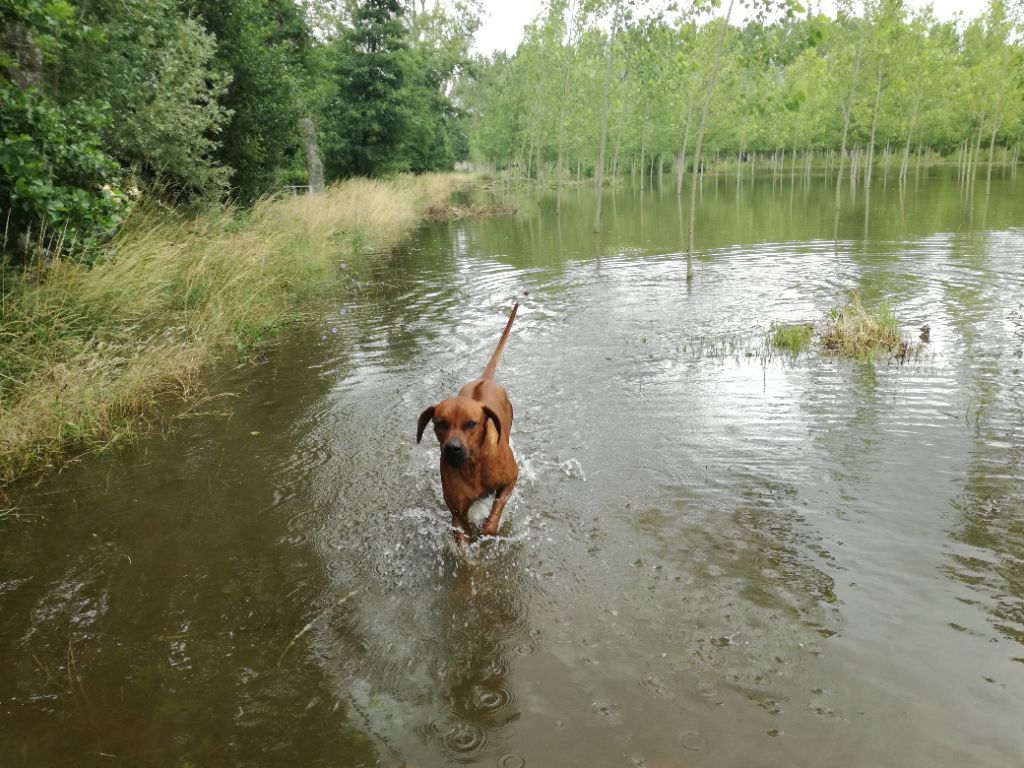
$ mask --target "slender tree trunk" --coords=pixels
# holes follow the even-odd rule
[[[559,114],[558,148],[555,215],[560,217],[561,209],[561,193],[562,189],[565,159],[565,143],[564,138],[570,76],[578,42],[579,28],[577,13],[579,9],[573,2],[570,9],[570,18],[575,27],[574,32],[569,34],[568,39],[569,54],[563,68],[563,86]],[[577,182],[578,184],[579,168],[577,164]]]
[[[594,234],[600,234],[601,214],[601,208],[604,178],[604,167],[608,128],[608,119],[612,66],[612,50],[615,40],[617,28],[617,19],[615,20],[605,54],[605,74],[602,103],[602,113],[597,166],[595,170],[595,217],[593,230]]]
[[[799,157],[798,152],[798,144],[796,136],[794,131],[794,135],[792,148],[791,171],[791,175],[790,180],[791,186],[795,185],[796,171]]]
[[[646,159],[645,146],[645,136],[641,135],[640,154],[640,186],[642,193],[645,188]]]
[[[873,112],[868,151],[866,157],[866,166],[864,171],[865,189],[866,198],[869,200],[872,180],[874,161],[874,149],[882,88],[882,71],[880,67],[876,79],[876,93]]]
[[[556,173],[556,198],[555,215],[560,217],[561,209],[561,195],[563,179],[564,148],[565,116],[567,105],[570,67],[567,63],[563,72],[563,82],[562,97],[560,106],[558,140],[557,166]]]
[[[621,108],[618,113],[616,125],[616,131],[615,148],[613,154],[612,173],[613,177],[618,177],[618,171],[621,145],[622,131],[626,108]]]
[[[887,182],[890,159],[890,142],[887,141],[886,145],[883,150],[883,189],[887,189]]]
[[[908,131],[907,140],[905,145],[901,170],[900,175],[900,181],[901,185],[905,186],[909,159],[910,148],[913,135],[916,124],[920,102],[920,95],[915,100],[914,106]]]
[[[838,252],[838,228],[841,209],[841,197],[843,170],[847,142],[852,111],[864,42],[864,33],[862,33],[851,74],[850,88],[845,102],[843,106],[843,130],[841,136],[841,142],[838,161],[839,165],[837,176],[835,194],[833,235],[834,247]]]
[[[991,181],[995,141],[1002,118],[1002,106],[1004,93],[1004,89],[1000,88],[997,93],[997,99],[994,113],[990,144],[989,149],[986,185],[986,200],[990,197],[991,191]],[[1001,83],[1006,83],[1008,79],[1008,68],[1010,60],[1010,46],[1005,46],[1004,53]]]
[[[681,196],[684,176],[686,171],[686,154],[688,145],[693,107],[693,99],[689,102],[681,151],[678,156],[680,160],[676,175],[676,194]]]
[[[718,45],[716,49],[709,83],[706,92],[696,139],[693,161],[695,170],[691,176],[691,193],[687,250],[687,280],[692,280],[693,273],[692,266],[692,256],[694,249],[694,232],[695,228],[697,183],[700,169],[702,147],[711,103],[718,77],[721,58],[734,0],[730,0],[724,19]]]
[[[322,195],[325,191],[323,166],[319,152],[316,128],[314,121],[308,117],[303,117],[300,121],[300,126],[304,148],[306,152],[309,182],[309,192],[313,195]]]

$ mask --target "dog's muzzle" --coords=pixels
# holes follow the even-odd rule
[[[463,465],[468,460],[468,450],[459,440],[454,440],[445,444],[443,450],[443,457],[445,462],[450,466],[457,468]]]

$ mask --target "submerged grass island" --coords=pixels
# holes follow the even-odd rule
[[[859,295],[853,295],[846,304],[834,307],[827,314],[823,326],[817,335],[817,346],[823,354],[857,360],[868,360],[883,354],[905,361],[919,352],[921,345],[908,340],[900,329],[894,313],[887,303],[883,303],[873,312],[864,307]],[[815,326],[811,323],[791,324],[773,324],[769,330],[768,345],[770,349],[788,353],[795,358],[815,345]]]

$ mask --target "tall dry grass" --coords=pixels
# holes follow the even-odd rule
[[[188,218],[167,210],[136,212],[93,269],[59,260],[5,275],[0,323],[0,484],[57,463],[70,451],[80,453],[137,433],[152,405],[169,394],[190,392],[202,367],[235,346],[248,347],[302,313],[300,308],[331,290],[338,263],[403,237],[420,221],[424,211],[447,201],[454,186],[470,179],[458,174],[435,174],[381,181],[350,180],[331,187],[325,195],[268,199],[247,210],[227,208]]]

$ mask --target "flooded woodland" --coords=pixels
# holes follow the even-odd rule
[[[494,187],[493,198],[519,214],[427,224],[358,271],[340,269],[335,294],[313,322],[279,336],[255,366],[226,364],[207,372],[204,397],[170,412],[171,429],[16,486],[0,521],[0,763],[6,766],[442,766],[987,766],[1001,768],[1024,762],[1024,260],[1024,188],[1009,167],[965,195],[952,169],[938,167],[900,186],[877,175],[869,204],[849,195],[836,227],[833,184],[821,178],[703,176],[691,280],[686,280],[687,211],[669,185],[621,183],[603,196],[603,237],[594,239],[594,192],[566,187],[556,217],[554,192]],[[480,374],[515,300],[522,304],[496,375],[516,406],[511,441],[521,472],[498,536],[460,551],[453,543],[432,438],[415,443],[417,415]],[[818,323],[855,293],[870,308],[886,303],[917,351],[909,358],[838,359],[813,346],[794,357],[766,344],[773,323]]]

